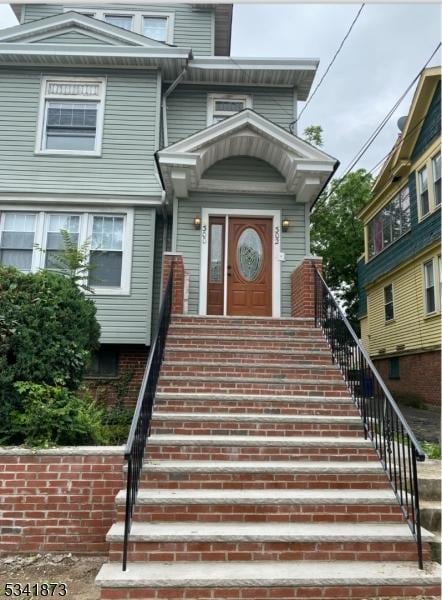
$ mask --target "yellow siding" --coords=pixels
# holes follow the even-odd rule
[[[361,334],[361,341],[364,348],[368,353],[369,351],[369,347],[368,326],[368,317],[363,317],[365,318],[360,319]]]
[[[441,327],[440,302],[437,298],[438,292],[436,287],[436,301],[438,312],[430,316],[425,315],[424,300],[424,286],[423,263],[432,258],[437,259],[441,247],[437,246],[427,250],[408,264],[400,268],[372,286],[367,291],[368,317],[361,322],[363,340],[371,356],[379,356],[379,349],[384,349],[386,354],[402,351],[408,351],[440,346],[441,338]],[[394,320],[386,323],[384,315],[384,286],[393,283],[394,313]],[[397,346],[405,344],[405,348],[398,350]],[[435,272],[437,286],[438,277]],[[437,264],[435,259],[435,270]]]

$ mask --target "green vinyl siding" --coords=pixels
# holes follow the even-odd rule
[[[285,253],[285,261],[281,262],[281,316],[291,316],[291,275],[296,266],[302,261],[306,253],[305,238],[305,208],[303,204],[296,204],[293,196],[274,195],[210,193],[195,192],[187,199],[179,199],[178,204],[177,237],[176,251],[183,253],[185,269],[189,276],[189,314],[197,314],[199,309],[200,258],[201,250],[201,231],[194,228],[193,221],[195,215],[201,214],[202,208],[246,209],[281,210],[281,219],[288,218],[291,224],[289,231],[281,234],[281,251]]]
[[[105,4],[86,4],[76,3],[51,5],[37,4],[26,4],[24,23],[35,20],[57,15],[72,7],[84,12],[96,10],[119,10],[123,13],[128,13],[136,11],[166,13],[174,13],[174,27],[173,44],[182,47],[191,47],[195,56],[205,56],[214,54],[214,37],[215,15],[213,7],[200,7],[190,4]]]
[[[161,190],[154,167],[154,154],[157,144],[158,103],[156,71],[79,70],[75,69],[64,70],[19,68],[0,69],[0,192],[66,193],[107,195],[150,196],[159,197]],[[102,150],[102,156],[60,155],[37,155],[35,151],[41,84],[41,76],[45,75],[102,76],[107,78],[106,88]]]
[[[117,295],[107,296],[96,294],[92,296],[97,306],[97,317],[101,326],[101,343],[150,344],[153,278],[155,235],[155,209],[136,208],[134,214],[134,222],[130,295]]]
[[[61,34],[48,37],[41,40],[38,40],[34,43],[57,44],[69,44],[92,45],[104,45],[109,46],[110,41],[103,41],[96,38],[92,36],[86,35],[82,33],[74,31],[69,31]]]
[[[207,127],[207,109],[209,93],[228,93],[249,94],[252,98],[252,108],[264,117],[287,129],[289,124],[293,120],[294,108],[293,88],[259,88],[223,86],[213,86],[209,84],[202,86],[182,85],[177,87],[167,99],[168,144],[171,144]]]
[[[228,180],[234,180],[239,181],[250,180],[266,182],[285,182],[284,177],[271,165],[263,160],[247,156],[237,156],[227,158],[218,162],[204,172],[203,179]]]

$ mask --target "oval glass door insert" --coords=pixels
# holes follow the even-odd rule
[[[236,256],[238,269],[240,274],[245,280],[250,282],[256,280],[260,270],[263,260],[263,249],[260,237],[254,229],[249,227],[242,232],[238,240]]]

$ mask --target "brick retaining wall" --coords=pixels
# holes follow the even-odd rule
[[[0,449],[0,553],[35,552],[70,552],[80,554],[102,554],[108,551],[105,535],[115,519],[115,497],[117,492],[124,487],[123,478],[124,448],[120,447],[94,447],[62,448],[34,451],[20,448]]]

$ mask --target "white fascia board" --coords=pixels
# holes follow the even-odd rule
[[[136,46],[125,47],[117,46],[79,45],[66,44],[60,45],[31,43],[33,44],[18,44],[0,43],[0,53],[14,55],[53,55],[98,56],[121,57],[153,58],[158,59],[162,58],[169,59],[188,59],[188,50],[175,48],[171,49],[142,47]]]
[[[191,68],[208,69],[230,69],[234,70],[243,69],[270,70],[306,70],[315,71],[319,64],[319,59],[314,58],[310,59],[284,58],[251,58],[219,57],[215,56],[209,57],[195,57],[191,64]]]
[[[69,25],[75,25],[82,29],[104,34],[127,43],[127,42],[134,43],[140,46],[152,48],[160,48],[165,49],[170,48],[166,44],[152,40],[139,34],[124,30],[115,26],[80,14],[75,12],[67,12],[62,14],[6,29],[0,35],[0,41],[12,41],[33,35],[55,32],[62,27]]]
[[[200,155],[196,153],[184,153],[186,154],[176,152],[172,153],[161,151],[158,154],[159,160],[161,165],[168,166],[180,165],[181,166],[196,166],[197,163],[200,157]]]

